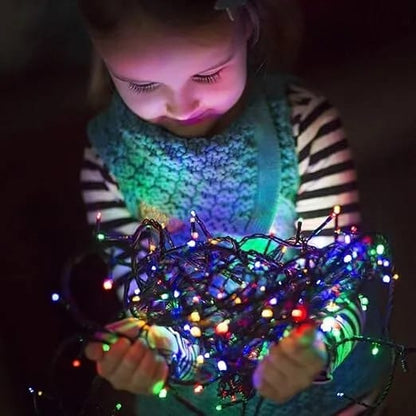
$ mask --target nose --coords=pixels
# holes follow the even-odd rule
[[[199,107],[199,100],[186,93],[178,93],[171,98],[166,104],[166,110],[168,117],[173,118],[177,120],[186,120],[194,116],[196,112]]]

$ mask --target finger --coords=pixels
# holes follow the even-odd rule
[[[146,340],[148,344],[151,348],[155,348],[163,351],[167,351],[175,354],[179,352],[179,347],[174,336],[167,328],[159,326],[153,325],[148,329]]]
[[[317,331],[311,327],[302,332],[300,331],[282,340],[279,344],[283,353],[294,362],[301,366],[309,369],[313,372],[319,371],[325,363],[327,356],[325,344],[318,339],[317,338]]]
[[[138,337],[142,329],[146,323],[145,321],[134,318],[127,318],[122,320],[106,325],[106,329],[112,332],[116,332],[121,333],[130,338],[134,339]]]
[[[133,344],[132,344],[122,358],[118,365],[114,370],[111,376],[111,381],[116,387],[120,388],[125,387],[131,384],[131,380],[137,368],[141,366],[142,362],[146,355],[149,350],[144,346],[142,340],[138,340]]]
[[[259,368],[254,372],[253,379],[253,384],[261,396],[272,400],[278,403],[282,403],[287,400],[289,396],[284,390],[285,383],[283,374],[281,380],[276,382],[271,382],[267,379],[262,376],[262,372]]]
[[[102,359],[104,355],[103,347],[101,343],[89,342],[84,349],[84,353],[87,358],[93,361],[98,361]]]
[[[134,373],[132,380],[132,384],[136,386],[142,386],[142,392],[148,394],[159,394],[160,390],[163,388],[168,377],[169,370],[166,362],[161,356],[152,354],[150,351],[149,361],[153,362],[147,367],[144,365]],[[145,372],[146,377],[142,376]]]
[[[130,348],[131,344],[127,339],[123,338],[119,338],[113,345],[112,343],[110,350],[104,354],[103,360],[98,361],[97,366],[98,373],[105,378],[109,379],[114,372],[120,364],[124,356]]]
[[[284,370],[284,372],[286,375],[303,369],[303,367],[298,361],[296,357],[299,352],[293,338],[287,337],[275,345],[270,348],[269,355],[266,357],[270,366],[276,369]]]

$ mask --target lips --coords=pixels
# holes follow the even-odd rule
[[[173,119],[171,120],[181,125],[191,125],[196,124],[204,120],[207,116],[207,112],[206,111],[202,113],[201,113],[196,116],[191,117],[185,120],[178,120]]]

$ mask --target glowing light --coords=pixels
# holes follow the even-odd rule
[[[31,387],[29,387],[28,390],[32,395],[34,393],[34,389]]]
[[[371,350],[373,356],[376,356],[379,352],[379,348],[377,344],[374,344],[372,348],[372,352]]]
[[[193,232],[192,234],[191,232],[191,237],[195,240],[199,238],[199,233],[197,232]]]
[[[80,360],[76,359],[74,361],[73,359],[72,365],[74,368],[78,368],[82,365],[81,364]]]
[[[326,310],[330,312],[335,312],[339,310],[340,308],[335,302],[331,301],[330,301],[326,307]]]
[[[103,351],[106,352],[110,351],[110,347],[111,349],[110,345],[106,344],[103,344],[102,347]]]
[[[376,251],[378,255],[380,255],[384,254],[385,249],[384,245],[380,244],[378,246],[377,244]]]
[[[159,393],[158,396],[159,398],[163,399],[167,397],[167,390],[166,388],[162,388]]]
[[[169,294],[165,293],[164,292],[161,296],[162,301],[163,300],[165,300],[169,299]]]
[[[196,246],[196,242],[193,240],[191,240],[187,242],[187,245],[190,247],[194,247]]]
[[[269,304],[272,305],[276,305],[277,303],[277,298],[272,298],[271,300],[270,298]]]
[[[139,297],[141,296],[136,296],[138,295],[134,296],[132,299],[132,302],[139,302],[141,298]]]
[[[152,271],[156,271],[157,269],[157,268],[154,264],[151,268]]]
[[[153,386],[152,391],[154,395],[159,395],[162,390],[163,390],[164,386],[164,381],[157,381]]]
[[[273,316],[273,311],[270,309],[264,309],[261,314],[263,318],[272,318]]]
[[[307,317],[307,312],[305,307],[299,306],[298,307],[292,310],[291,315],[295,322],[299,322],[304,321]]]
[[[338,325],[335,318],[330,316],[324,318],[322,323],[320,327],[324,332],[329,332]]]
[[[134,294],[137,295],[141,294],[140,293],[140,289],[138,288],[134,290]]]
[[[190,320],[193,322],[199,322],[201,320],[199,312],[195,311],[193,312],[192,312],[190,316]]]
[[[399,279],[399,275],[398,274],[394,274],[393,277],[394,280],[398,280]]]
[[[202,334],[201,329],[199,327],[195,326],[191,328],[190,332],[192,336],[196,337],[200,337]]]
[[[97,236],[97,240],[102,241],[105,239],[105,235],[101,233],[98,233]]]
[[[103,285],[104,290],[111,290],[113,287],[113,280],[110,278],[108,278],[104,280]]]
[[[199,393],[201,393],[204,389],[204,387],[200,384],[196,385],[194,388],[194,392],[198,394]]]
[[[38,395],[40,398],[43,394],[43,392],[42,391],[38,391]]]
[[[122,406],[122,404],[121,403],[117,403],[115,407],[116,410],[119,411],[121,410]]]
[[[335,207],[334,205],[333,212],[334,214],[339,215],[341,212],[341,207],[340,205],[336,205]]]
[[[225,362],[226,361],[220,360],[217,364],[218,369],[221,371],[225,371],[227,370],[227,366]]]
[[[185,324],[184,326],[184,330],[187,331],[191,330],[190,329],[190,325],[189,324]]]
[[[203,355],[198,355],[197,358],[197,364],[201,365],[203,364],[205,360]]]
[[[266,287],[265,286],[261,286],[260,289],[261,292],[265,292],[266,291]]]
[[[174,293],[174,298],[178,298],[180,296],[180,292],[177,290],[175,290]]]
[[[257,261],[254,263],[254,267],[258,269],[259,268],[261,267],[261,262],[259,261]]]
[[[228,322],[226,321],[220,323],[216,326],[215,331],[218,334],[224,334],[228,332],[229,328]]]
[[[215,409],[218,411],[221,411],[222,410],[222,406],[221,405],[217,405]]]
[[[55,293],[53,293],[51,297],[52,301],[55,302],[59,301],[60,299],[60,298],[59,294]]]
[[[351,242],[351,237],[348,233],[346,236],[345,234],[345,239],[344,239],[346,244],[350,244]]]
[[[193,303],[199,303],[200,299],[200,297],[198,296],[194,296],[192,299]]]
[[[388,260],[384,260],[383,262],[383,266],[385,267],[389,267],[390,266],[390,262]]]
[[[345,393],[339,392],[337,393],[337,397],[344,397]]]
[[[352,260],[352,256],[349,254],[344,257],[344,262],[347,263],[351,262]]]
[[[241,298],[237,297],[234,301],[235,304],[241,304],[242,302]]]
[[[384,275],[382,280],[383,280],[384,283],[390,283],[391,279],[392,278],[388,275]]]

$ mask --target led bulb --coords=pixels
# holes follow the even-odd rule
[[[225,371],[227,370],[227,366],[225,362],[225,361],[222,360],[217,363],[217,365],[219,370],[221,371]]]

